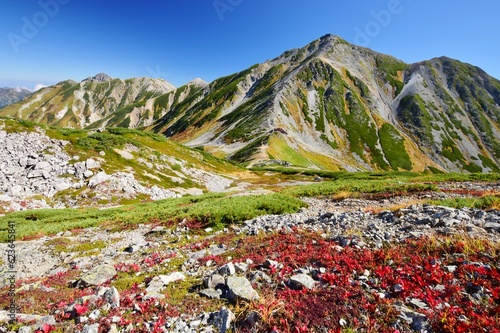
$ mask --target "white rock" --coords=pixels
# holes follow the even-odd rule
[[[218,273],[223,276],[228,276],[233,275],[236,273],[236,269],[233,263],[231,262],[228,263],[222,266],[218,269]]]
[[[90,158],[86,160],[86,168],[89,169],[96,169],[101,167],[99,166],[101,166],[99,162],[91,158]]]
[[[166,285],[177,281],[181,281],[186,279],[186,277],[183,273],[179,272],[175,272],[168,275],[161,275],[159,276],[162,282]]]
[[[88,324],[83,327],[82,333],[98,333],[99,331],[99,324],[95,323],[97,324],[88,325]]]
[[[83,174],[83,175],[85,178],[89,178],[93,176],[95,174],[90,170],[85,170]]]
[[[101,171],[89,179],[88,186],[90,187],[94,187],[111,179],[111,176],[107,175],[104,171]]]

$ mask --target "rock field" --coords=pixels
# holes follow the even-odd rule
[[[259,217],[220,231],[206,230],[193,234],[187,225],[181,223],[172,230],[163,226],[141,225],[135,229],[116,232],[94,228],[74,233],[68,232],[16,244],[18,278],[26,282],[19,290],[51,290],[46,285],[31,281],[46,277],[62,275],[77,269],[79,275],[71,282],[74,287],[93,291],[81,300],[66,300],[63,307],[46,316],[20,315],[21,319],[31,321],[34,325],[22,327],[18,332],[30,332],[45,325],[57,325],[63,312],[72,317],[82,332],[134,332],[134,322],[123,327],[122,312],[109,310],[120,308],[129,297],[122,295],[110,282],[121,272],[137,268],[137,276],[145,278],[136,293],[136,312],[146,302],[165,299],[164,289],[181,281],[191,281],[190,293],[207,300],[225,300],[230,304],[241,302],[258,302],[262,295],[256,290],[283,288],[282,283],[292,290],[314,290],[324,283],[326,268],[296,267],[285,281],[279,282],[270,273],[283,268],[283,264],[270,256],[258,265],[251,259],[233,261],[225,255],[238,250],[237,246],[210,240],[239,237],[260,237],[278,232],[292,235],[298,232],[311,232],[322,239],[334,242],[339,249],[380,249],[390,242],[394,244],[431,235],[444,235],[465,234],[473,238],[487,239],[497,243],[500,239],[500,212],[475,209],[461,209],[415,204],[394,210],[383,209],[414,201],[420,197],[410,196],[379,200],[351,199],[336,201],[328,199],[305,199],[309,206],[294,214]],[[163,332],[221,332],[254,324],[260,320],[258,315],[250,313],[246,318],[237,318],[230,308],[224,306],[216,310],[166,316],[161,322]],[[429,306],[424,302],[413,298],[397,307],[402,322],[409,323],[412,332],[432,332],[425,316],[410,309]],[[67,244],[94,244],[101,241],[104,246],[90,255],[70,251],[57,251],[54,245],[62,239],[67,240]],[[166,273],[156,273],[156,265],[167,267],[172,260],[176,260],[177,270]],[[390,290],[378,288],[376,292],[389,298]],[[0,322],[7,319],[7,311],[0,311]],[[92,312],[78,310],[80,305],[93,308]],[[153,331],[155,320],[143,323]],[[358,280],[367,280],[371,273],[366,271]],[[6,253],[7,244],[0,244],[1,253]],[[105,319],[101,313],[114,313]],[[368,207],[378,207],[377,211],[369,211]],[[425,195],[443,196],[443,193]],[[457,268],[445,266],[450,270]],[[7,284],[5,279],[0,285]]]

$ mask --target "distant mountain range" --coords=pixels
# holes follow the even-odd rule
[[[11,104],[15,103],[21,100],[25,97],[31,94],[32,92],[26,89],[22,88],[10,88],[4,87],[6,88],[0,88],[0,108],[5,106]]]
[[[413,64],[407,64],[393,57],[351,44],[336,36],[327,35],[301,48],[288,51],[276,58],[207,84],[198,79],[176,89],[164,80],[144,78],[124,80],[112,79],[103,73],[81,82],[65,81],[39,91],[20,102],[1,109],[0,114],[60,126],[80,128],[96,128],[106,126],[141,128],[160,133],[191,146],[199,146],[217,156],[250,163],[274,160],[286,161],[296,166],[335,170],[434,170],[484,172],[500,169],[500,82],[477,67],[444,57]]]
[[[9,106],[0,111],[0,115],[5,115],[63,127],[84,128],[98,124],[105,124],[111,118],[115,119],[120,118],[119,125],[123,127],[134,127],[152,123],[154,119],[147,120],[147,115],[140,114],[136,116],[142,120],[139,124],[135,122],[135,113],[131,112],[140,101],[148,101],[176,89],[174,86],[162,79],[142,78],[135,78],[126,80],[114,79],[103,73],[92,76],[79,83],[71,80],[64,81],[52,86],[41,89],[22,102]]]

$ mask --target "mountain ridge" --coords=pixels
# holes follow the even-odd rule
[[[269,160],[282,160],[299,167],[339,170],[430,170],[483,172],[498,171],[500,157],[500,82],[479,68],[444,56],[408,65],[401,60],[347,42],[338,36],[326,35],[303,47],[286,51],[276,58],[210,82],[194,80],[183,86],[135,95],[135,99],[123,102],[112,112],[104,113],[94,121],[80,122],[79,126],[91,128],[107,126],[146,128],[193,147],[200,146],[217,156],[253,164]],[[23,108],[19,104],[0,110],[0,116],[17,109]],[[32,120],[37,110],[24,117]]]
[[[30,95],[27,101],[4,108],[0,113],[5,116],[10,116],[22,119],[65,127],[83,128],[107,118],[120,111],[124,113],[122,109],[142,99],[147,99],[153,96],[157,96],[176,89],[173,85],[162,79],[143,78],[119,79],[114,79],[103,73],[99,73],[80,82],[70,80],[62,81],[52,86],[44,88]]]
[[[32,93],[30,90],[23,88],[16,87],[18,88],[2,87],[4,88],[0,88],[0,108],[17,102],[21,100]]]

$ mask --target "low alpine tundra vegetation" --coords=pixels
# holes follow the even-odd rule
[[[196,293],[202,277],[188,279],[163,290],[164,299],[145,298],[145,287],[154,275],[167,269],[182,269],[180,264],[173,261],[178,259],[170,249],[160,249],[142,254],[142,261],[115,264],[117,275],[103,287],[116,286],[120,292],[120,306],[113,308],[103,308],[103,300],[93,298],[100,287],[75,288],[73,282],[81,273],[77,267],[50,277],[18,282],[18,287],[29,284],[33,287],[18,291],[19,306],[23,312],[55,316],[57,324],[44,326],[40,332],[63,332],[68,329],[79,330],[87,323],[99,323],[100,331],[107,332],[113,324],[120,330],[129,327],[131,332],[162,332],[169,319],[217,310],[221,305],[229,308],[237,315],[232,329],[245,332],[412,332],[424,328],[437,332],[500,332],[500,280],[499,263],[500,245],[491,241],[463,236],[437,236],[409,239],[401,243],[386,244],[382,249],[371,249],[355,236],[327,238],[319,234],[296,229],[291,232],[276,232],[254,236],[243,236],[228,232],[202,239],[197,238],[182,247],[188,251],[204,249],[212,245],[227,244],[231,251],[219,256],[208,255],[198,260],[203,268],[209,261],[215,268],[230,262],[251,262],[247,275],[259,271],[266,273],[270,280],[253,281],[253,285],[260,296],[259,300],[233,303],[199,297]],[[312,289],[291,287],[289,280],[296,273],[304,273],[315,279]],[[0,307],[6,308],[8,289],[0,290]],[[89,315],[99,309],[101,314],[95,318]]]
[[[141,223],[150,223],[158,219],[177,223],[185,219],[208,226],[220,228],[225,225],[236,223],[262,215],[269,214],[295,213],[299,208],[307,206],[300,199],[277,193],[258,196],[230,196],[223,194],[206,194],[206,195],[163,200],[154,202],[124,206],[105,210],[91,209],[47,209],[13,213],[6,216],[0,217],[0,241],[7,239],[7,227],[9,220],[17,224],[16,235],[19,239],[27,240],[33,237],[56,234],[61,231],[100,226],[104,226],[115,229],[125,229]]]
[[[44,324],[38,332],[81,331],[85,325],[99,324],[99,332],[108,332],[114,324],[119,331],[140,332],[163,332],[173,318],[193,319],[195,315],[217,311],[224,305],[236,315],[231,330],[247,332],[387,332],[396,333],[413,332],[423,329],[435,332],[500,332],[500,299],[499,244],[485,239],[467,236],[463,230],[453,236],[430,236],[389,243],[375,250],[361,240],[362,233],[345,229],[342,237],[329,237],[324,234],[297,229],[268,232],[252,236],[235,233],[243,220],[265,214],[279,214],[295,212],[306,204],[298,197],[323,195],[334,200],[356,196],[378,199],[405,194],[422,194],[437,189],[430,175],[424,184],[413,180],[414,175],[407,174],[396,177],[373,174],[358,174],[350,178],[283,189],[277,194],[242,197],[225,194],[214,194],[132,205],[106,210],[42,210],[16,213],[0,219],[0,226],[8,220],[16,221],[19,237],[36,237],[35,229],[39,227],[41,236],[71,229],[74,235],[84,227],[97,226],[110,231],[136,228],[138,224],[145,223],[151,231],[158,227],[166,232],[147,234],[146,241],[158,244],[146,250],[134,253],[134,260],[115,263],[116,275],[109,281],[98,287],[75,287],[75,281],[86,269],[69,265],[68,270],[48,277],[17,281],[16,297],[20,313],[55,316],[56,325]],[[211,299],[198,296],[204,275],[230,262],[250,264],[245,274],[260,297],[257,301],[231,303],[223,299]],[[498,193],[452,187],[452,192],[458,196],[431,203],[456,207],[498,208]],[[69,251],[92,255],[104,246],[103,242],[75,245],[66,237],[51,237],[45,244],[56,252]],[[173,283],[161,290],[161,297],[147,297],[146,287],[155,277],[181,271],[187,274],[186,280]],[[119,293],[119,306],[105,308],[101,297],[96,297],[101,287],[115,287]],[[300,273],[313,278],[313,286],[298,288],[290,284],[291,278]],[[189,276],[190,254],[203,252],[207,254],[196,260],[201,273]],[[7,287],[0,289],[0,309],[8,309],[8,291]],[[222,254],[211,254],[209,250],[224,244],[228,251]],[[179,239],[165,231],[184,230]],[[262,273],[269,278],[252,279],[253,273]],[[20,328],[17,324],[7,328],[13,330]]]
[[[274,289],[262,287],[262,301],[253,303],[250,309],[262,315],[261,330],[266,331],[275,330],[281,332],[407,332],[417,328],[417,323],[404,322],[401,312],[418,313],[435,332],[499,332],[500,318],[500,273],[498,269],[498,255],[500,247],[487,241],[464,238],[428,238],[412,239],[402,244],[391,244],[380,250],[372,250],[358,245],[343,247],[333,240],[323,239],[314,234],[296,232],[283,234],[279,233],[267,237],[256,244],[250,244],[237,250],[241,259],[250,258],[258,265],[270,258],[280,264],[281,268],[271,267],[269,272],[278,287]],[[312,290],[294,290],[285,286],[291,275],[304,270],[308,271],[318,282]]]

